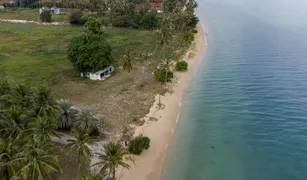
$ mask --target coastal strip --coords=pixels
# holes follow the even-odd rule
[[[202,59],[201,56],[207,46],[207,43],[204,30],[204,26],[202,24],[198,24],[197,28],[198,32],[195,36],[195,40],[186,54],[184,58],[188,63],[188,72],[176,72],[175,76],[177,80],[173,88],[174,92],[171,94],[168,93],[161,97],[161,103],[166,107],[163,109],[159,109],[158,106],[159,98],[157,94],[155,102],[151,108],[149,114],[147,114],[145,119],[147,119],[144,125],[136,128],[135,135],[143,134],[144,136],[148,136],[151,140],[150,148],[142,153],[140,156],[133,156],[134,160],[134,163],[130,163],[131,167],[130,169],[122,169],[117,175],[119,180],[158,180],[162,169],[167,147],[173,135],[177,123],[178,123],[181,100],[184,93],[194,78],[198,69]],[[148,119],[157,119],[157,121],[151,121]]]

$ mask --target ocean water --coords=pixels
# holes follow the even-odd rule
[[[307,0],[199,0],[199,6],[197,13],[207,30],[208,48],[203,56],[204,60],[195,79],[183,98],[179,122],[172,141],[169,145],[167,154],[160,178],[162,180],[307,180]]]

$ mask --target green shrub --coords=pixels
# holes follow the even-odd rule
[[[142,18],[140,24],[141,22],[141,26],[143,29],[152,30],[157,29],[159,26],[159,21],[158,17],[157,12],[153,11],[151,12],[147,12]]]
[[[102,24],[101,20],[98,18],[91,16],[90,15],[87,19],[87,20],[84,26],[85,26],[86,29],[91,32],[95,34],[102,34],[103,32],[101,28]]]
[[[171,80],[173,77],[173,72],[169,70],[166,70],[166,68],[160,68],[162,69],[157,69],[154,71],[155,79],[162,82],[167,82],[171,81]]]
[[[71,13],[69,17],[70,23],[71,24],[77,24],[81,25],[85,24],[86,20],[83,16],[83,13],[80,11],[74,11],[72,12]]]
[[[177,62],[175,68],[177,71],[184,71],[188,69],[188,63],[186,61],[182,60],[181,60]]]
[[[50,11],[49,10],[45,10],[41,12],[43,13],[40,14],[40,19],[44,22],[51,22],[52,18],[52,15]]]
[[[147,150],[150,146],[150,139],[147,137],[141,135],[139,136],[138,136],[132,140],[130,141],[128,149],[130,153],[134,154],[139,155],[141,154],[143,150]]]

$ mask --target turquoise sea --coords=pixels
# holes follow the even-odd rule
[[[169,146],[164,165],[161,174],[160,180],[307,180],[307,0],[199,0],[197,13],[206,28],[208,43],[208,48],[204,54],[202,64],[195,79],[183,97],[179,122],[172,141]]]

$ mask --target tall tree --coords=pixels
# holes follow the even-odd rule
[[[11,138],[3,138],[1,139],[0,140],[0,178],[1,176],[4,180],[8,180],[12,178],[13,174],[14,174],[12,165],[10,162],[15,152],[14,152],[17,146],[13,143],[13,139]]]
[[[59,107],[60,116],[59,114],[60,127],[63,129],[70,129],[72,127],[77,111],[72,109],[73,104],[72,103],[71,101],[63,99],[60,100],[58,100],[57,103]]]
[[[78,161],[77,159],[78,165],[78,174],[79,174],[81,166],[81,157],[90,158],[85,160],[89,161],[93,156],[93,154],[89,146],[95,144],[95,142],[99,140],[98,137],[94,137],[90,136],[89,135],[86,131],[76,130],[78,129],[73,129],[72,131],[72,135],[76,138],[72,139],[68,139],[68,143],[69,142],[65,147],[70,149],[72,150],[76,150],[78,153]]]
[[[86,131],[90,133],[95,130],[98,130],[99,125],[98,127],[99,118],[98,118],[96,113],[93,109],[89,108],[82,108],[84,109],[80,109],[78,113],[76,115],[75,127],[82,131]]]
[[[60,171],[59,162],[57,156],[56,156],[49,152],[53,151],[52,146],[53,145],[49,143],[51,142],[41,142],[35,141],[32,139],[22,147],[20,152],[16,154],[10,162],[11,163],[12,163],[15,168],[16,173],[13,178],[16,178],[21,177],[22,179],[26,179],[41,180],[48,179],[52,180],[50,173]]]
[[[53,95],[50,89],[43,87],[38,87],[34,95],[34,107],[35,115],[38,117],[48,117],[48,120],[54,120],[57,118],[58,112],[58,107]]]
[[[0,134],[1,136],[6,138],[10,137],[14,139],[21,134],[21,132],[25,129],[27,116],[25,114],[24,116],[24,111],[19,107],[15,106],[11,106],[11,108],[3,113],[4,114],[0,115]]]
[[[128,169],[131,166],[124,161],[124,157],[130,153],[125,149],[123,147],[119,142],[112,142],[112,141],[105,145],[104,146],[105,151],[104,154],[100,154],[98,158],[99,158],[100,161],[92,166],[96,166],[99,165],[100,167],[100,173],[105,173],[105,171],[108,171],[109,175],[108,178],[112,173],[112,179],[115,180],[116,178],[116,168],[119,166],[121,166]]]

